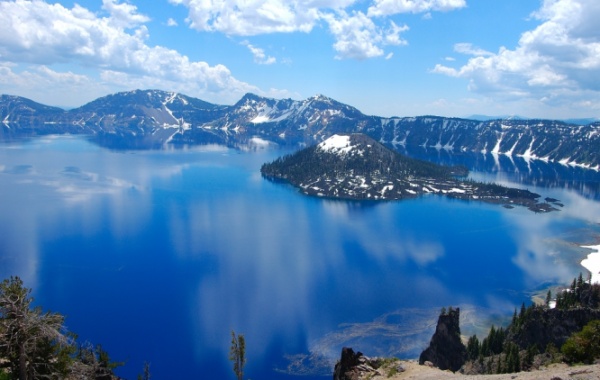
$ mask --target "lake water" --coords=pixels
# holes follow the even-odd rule
[[[437,314],[442,306],[461,306],[465,317],[463,332],[483,331],[491,320],[500,320],[531,297],[531,292],[552,284],[568,282],[583,269],[578,263],[589,251],[578,246],[597,244],[600,232],[599,174],[592,171],[493,156],[452,156],[438,152],[415,151],[410,154],[441,162],[462,163],[473,169],[473,178],[517,185],[563,201],[562,211],[539,215],[523,208],[507,209],[493,205],[428,196],[416,200],[382,203],[353,203],[305,197],[289,186],[265,181],[258,172],[261,164],[287,152],[275,149],[233,150],[213,145],[163,150],[108,150],[76,137],[63,136],[0,144],[0,277],[18,275],[32,289],[37,304],[67,316],[66,326],[83,340],[101,344],[115,360],[128,362],[116,373],[133,380],[149,361],[153,379],[234,379],[228,356],[231,329],[246,336],[248,356],[246,379],[286,379],[302,373],[305,379],[329,378],[342,346],[348,345],[369,355],[418,356],[432,335]]]

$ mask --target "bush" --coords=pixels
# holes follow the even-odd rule
[[[600,320],[595,320],[590,322],[579,332],[572,335],[561,348],[562,353],[565,355],[565,360],[570,363],[582,363],[591,364],[595,359],[600,357]]]

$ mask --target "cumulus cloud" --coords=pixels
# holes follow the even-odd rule
[[[16,65],[4,62],[0,62],[0,86],[3,92],[16,94],[35,99],[44,103],[62,106],[80,105],[84,102],[106,94],[107,89],[104,85],[95,82],[85,75],[77,74],[70,71],[62,72],[55,71],[44,65],[35,65],[24,70],[17,70]],[[82,99],[82,93],[89,97]],[[61,104],[57,104],[57,99],[60,99]],[[45,89],[50,89],[46,93]]]
[[[337,59],[363,59],[384,56],[384,45],[405,45],[406,41],[399,36],[401,32],[408,30],[407,26],[399,27],[387,20],[374,20],[374,18],[401,13],[428,13],[432,11],[448,11],[466,6],[465,0],[375,0],[366,13],[352,8],[357,0],[310,0],[306,1],[260,0],[250,2],[242,0],[219,1],[215,0],[170,0],[171,3],[187,7],[189,12],[187,21],[190,27],[199,31],[220,32],[229,35],[247,36],[272,33],[311,32],[315,27],[319,27],[324,20],[335,39],[333,46]],[[385,23],[390,25],[386,30]]]
[[[424,13],[426,14],[431,11],[449,11],[465,7],[467,2],[464,0],[375,0],[373,5],[368,9],[368,16],[383,16],[404,13]],[[430,13],[427,17],[431,17]]]
[[[246,36],[278,32],[310,32],[319,18],[319,9],[315,1],[303,2],[299,1],[267,0],[252,1],[236,0],[225,1],[219,0],[170,0],[172,4],[183,5],[189,9],[188,21],[191,28],[201,31],[217,31],[229,35],[239,35]],[[337,1],[341,7],[348,4],[352,1]]]
[[[494,54],[478,49],[467,43],[455,45],[455,51],[473,56],[466,64],[458,68],[449,67],[441,64],[436,65],[433,72],[469,80],[469,89],[480,93],[534,98],[548,105],[565,105],[566,103],[581,104],[581,96],[592,96],[596,105],[600,99],[600,83],[597,79],[600,75],[600,30],[597,26],[597,21],[600,16],[600,4],[595,0],[544,0],[540,9],[531,16],[541,22],[537,27],[522,34],[515,49],[501,48]]]
[[[17,0],[0,3],[0,56],[3,61],[24,64],[54,65],[69,62],[101,70],[103,81],[120,85],[141,82],[141,87],[146,88],[150,82],[185,84],[185,88],[193,87],[197,93],[213,99],[215,94],[228,94],[233,98],[249,91],[261,92],[256,88],[233,77],[228,68],[222,65],[211,66],[205,62],[194,61],[174,50],[159,46],[146,45],[148,30],[144,24],[149,18],[138,13],[136,7],[127,3],[118,3],[114,0],[104,0],[102,6],[109,16],[101,17],[78,5],[70,9],[58,4],[51,4],[37,0],[29,1]],[[38,72],[31,72],[29,76],[42,75]]]
[[[144,15],[137,13],[137,7],[127,3],[118,4],[115,0],[103,0],[102,8],[110,14],[110,22],[118,27],[125,28],[131,28],[150,21],[150,18]]]
[[[269,56],[266,55],[263,49],[254,46],[247,41],[243,41],[242,44],[248,48],[252,54],[254,58],[255,63],[266,65],[268,65],[276,63],[276,58]]]
[[[333,46],[337,53],[336,58],[341,59],[346,58],[363,59],[382,56],[384,52],[381,45],[400,45],[407,43],[400,37],[400,33],[409,30],[407,26],[398,27],[395,23],[391,22],[389,28],[385,30],[375,24],[372,19],[368,17],[362,12],[356,12],[351,15],[341,11],[338,15],[325,15],[324,18],[328,22],[330,31],[335,37],[337,41]]]

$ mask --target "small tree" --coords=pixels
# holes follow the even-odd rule
[[[468,358],[469,360],[473,360],[477,359],[480,355],[480,343],[476,335],[472,335],[468,340],[467,347]]]
[[[229,358],[233,363],[233,370],[238,380],[243,380],[243,368],[245,364],[246,360],[245,353],[245,339],[243,334],[236,335],[233,330],[231,333],[232,338],[231,343]]]
[[[139,380],[150,380],[151,376],[150,371],[150,364],[147,362],[144,363],[143,374],[139,374],[137,378]]]

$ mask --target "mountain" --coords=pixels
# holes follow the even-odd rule
[[[523,205],[536,212],[544,212],[556,210],[550,203],[538,203],[539,195],[523,190],[503,187],[498,185],[459,180],[456,176],[466,176],[468,172],[467,168],[442,166],[428,162],[410,158],[388,148],[365,134],[338,135],[337,134],[320,143],[267,163],[261,167],[261,173],[265,178],[277,181],[283,180],[297,187],[304,194],[322,197],[357,200],[395,200],[418,197],[424,194],[439,194],[454,198],[482,201],[500,204],[510,207],[514,205]]]
[[[509,115],[493,116],[477,114],[473,114],[466,117],[468,119],[476,120],[480,121],[501,120],[525,120],[528,119],[517,115]]]
[[[124,141],[144,147],[168,143],[183,144],[216,143],[237,146],[257,138],[281,145],[296,146],[308,146],[316,144],[337,133],[364,133],[384,144],[392,146],[423,146],[455,152],[489,153],[552,161],[600,170],[600,122],[583,125],[552,120],[530,120],[512,119],[480,121],[476,120],[430,116],[385,118],[365,115],[355,108],[319,94],[303,100],[265,98],[254,94],[247,94],[234,105],[216,105],[180,94],[156,90],[138,90],[105,96],[80,107],[66,111],[58,108],[45,106],[23,98],[4,95],[0,98],[0,138],[58,133],[89,134],[102,144],[115,144]]]

